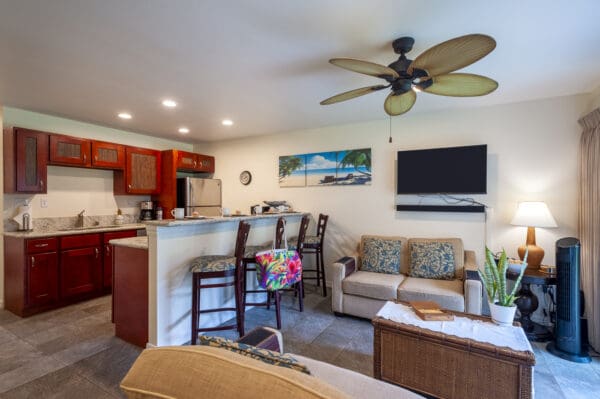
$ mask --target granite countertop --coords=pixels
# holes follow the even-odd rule
[[[170,219],[158,221],[148,221],[144,223],[149,226],[166,227],[170,227],[183,226],[195,224],[206,224],[228,222],[244,220],[250,221],[254,220],[272,218],[277,218],[281,216],[288,217],[298,216],[299,217],[310,214],[307,212],[285,212],[283,213],[268,213],[257,215],[242,215],[238,216],[234,215],[226,217],[217,216],[213,217],[207,217],[198,219],[192,218],[188,218],[181,220]]]
[[[69,229],[69,228],[57,230],[47,230],[19,231],[11,231],[2,233],[6,236],[21,238],[37,238],[72,235],[118,231],[138,229],[145,229],[147,225],[140,223],[129,223],[129,224],[88,227],[84,228],[75,228]]]
[[[138,236],[134,237],[115,239],[109,241],[110,245],[125,247],[140,249],[148,249],[148,236]]]

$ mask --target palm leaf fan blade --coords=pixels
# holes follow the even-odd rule
[[[423,89],[425,92],[438,95],[458,97],[462,97],[481,96],[486,95],[494,91],[498,87],[498,83],[492,79],[480,75],[464,73],[453,73],[431,77],[433,83],[428,87]]]
[[[324,100],[319,103],[322,105],[326,105],[341,102],[364,95],[386,88],[388,86],[382,85],[373,86],[365,87],[345,92],[331,97]]]
[[[392,92],[388,96],[385,101],[384,106],[385,111],[388,115],[395,116],[400,115],[409,111],[413,106],[416,101],[416,93],[412,90],[410,90],[405,93],[398,95]]]
[[[430,77],[449,73],[463,68],[477,61],[493,51],[496,46],[496,42],[492,37],[481,34],[471,34],[451,39],[439,44],[427,50],[416,58],[412,63],[408,70],[409,75],[415,69],[422,69],[426,71]]]
[[[329,60],[330,63],[339,67],[355,72],[377,77],[386,79],[387,78],[398,78],[399,76],[396,71],[386,66],[367,61],[348,58],[336,58]]]

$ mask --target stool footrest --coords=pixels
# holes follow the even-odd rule
[[[211,309],[201,310],[197,313],[202,314],[216,312],[231,311],[235,311],[238,309],[234,308],[219,308],[215,309]]]

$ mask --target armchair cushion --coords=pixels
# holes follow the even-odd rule
[[[411,259],[409,276],[412,277],[447,280],[454,279],[455,271],[455,261],[452,244],[445,242],[413,242],[409,244],[410,246],[410,259]]]
[[[406,277],[400,274],[395,275],[371,272],[363,271],[356,271],[345,278],[342,282],[343,293],[358,296],[383,300],[393,300],[397,299],[397,291],[399,286]]]
[[[402,301],[436,301],[442,308],[450,310],[464,312],[465,310],[463,287],[463,280],[441,280],[407,277],[398,289],[398,299]]]
[[[370,272],[394,274],[400,274],[401,256],[401,252],[402,242],[393,238],[377,237],[366,236],[362,238],[361,243],[362,254],[361,261],[360,270]]]

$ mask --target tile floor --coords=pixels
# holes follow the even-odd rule
[[[22,320],[6,311],[0,310],[0,398],[28,398],[32,397],[55,398],[122,398],[118,384],[140,352],[139,348],[130,345],[113,336],[115,330],[110,322],[110,297],[107,296]],[[372,326],[368,321],[349,317],[335,317],[330,310],[330,300],[310,291],[305,298],[305,312],[299,313],[291,295],[283,296],[283,332],[286,351],[308,356],[372,376]],[[550,354],[545,350],[545,344],[534,344],[537,361],[534,378],[536,397],[545,399],[600,398],[600,358],[595,357],[592,364],[577,364],[565,361]],[[274,309],[256,308],[248,311],[246,318],[247,331],[257,326],[275,324]],[[223,332],[223,336],[235,336],[234,332]]]

